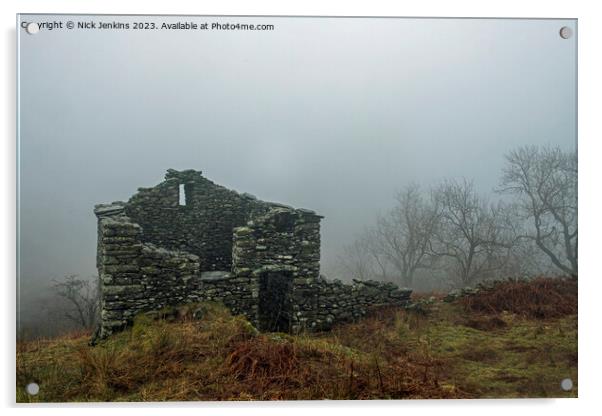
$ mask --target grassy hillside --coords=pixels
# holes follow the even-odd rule
[[[333,332],[294,336],[278,333],[259,334],[244,318],[232,316],[219,304],[203,304],[204,317],[194,321],[185,315],[179,319],[153,319],[147,316],[139,317],[132,328],[93,347],[86,345],[89,337],[85,334],[48,340],[19,343],[17,351],[17,402],[210,400],[385,399],[515,397],[577,397],[577,286],[575,281],[540,279],[531,283],[507,283],[449,304],[436,299],[410,311],[394,308],[380,308],[360,322],[338,326]],[[30,396],[25,393],[25,385],[33,380],[40,385],[40,395]],[[560,380],[571,377],[575,385],[571,392],[560,390]],[[514,301],[508,302],[508,294],[515,295]]]

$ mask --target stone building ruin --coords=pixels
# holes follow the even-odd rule
[[[128,201],[97,205],[94,211],[98,220],[98,239],[97,262],[100,282],[101,312],[98,336],[104,338],[130,324],[136,314],[191,302],[220,301],[235,314],[244,314],[259,330],[297,333],[306,330],[328,330],[335,322],[352,320],[364,315],[369,306],[377,304],[405,305],[412,291],[391,284],[372,281],[344,284],[339,281],[328,281],[320,276],[320,222],[323,217],[312,211],[259,200],[251,195],[227,189],[203,177],[200,171],[169,169],[163,182],[151,188],[140,188]]]

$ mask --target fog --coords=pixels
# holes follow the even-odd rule
[[[343,247],[380,212],[392,206],[394,193],[410,181],[430,186],[445,178],[472,178],[480,191],[489,194],[498,182],[506,151],[525,144],[550,144],[573,150],[576,144],[576,36],[563,40],[558,33],[561,26],[576,28],[576,20],[261,18],[126,18],[104,17],[102,21],[229,22],[274,24],[274,31],[193,31],[43,30],[32,36],[19,29],[19,265],[22,305],[53,279],[69,274],[95,275],[96,221],[92,211],[95,204],[128,199],[138,188],[159,184],[168,168],[202,170],[205,176],[221,185],[271,201],[312,209],[322,214],[322,273],[336,275],[336,260]],[[99,21],[96,17],[21,16],[22,21]]]

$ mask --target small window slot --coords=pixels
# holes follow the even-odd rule
[[[186,206],[187,204],[186,191],[185,186],[184,184],[180,184],[179,187],[179,205],[182,206]]]

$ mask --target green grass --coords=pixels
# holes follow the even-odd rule
[[[17,351],[17,402],[115,401],[328,399],[577,397],[577,316],[570,315],[544,320],[530,319],[507,313],[486,315],[466,311],[460,304],[437,302],[429,306],[426,314],[391,308],[381,309],[359,322],[342,325],[327,333],[293,335],[283,334],[259,334],[243,317],[234,317],[219,304],[205,304],[206,314],[201,320],[166,321],[140,317],[131,328],[93,347],[87,345],[87,335],[19,343]],[[32,397],[25,393],[25,386],[32,381],[40,384],[40,394]],[[568,376],[574,381],[574,389],[568,393],[560,390],[560,381]]]
[[[430,324],[423,332],[435,354],[448,362],[448,377],[455,385],[477,397],[505,398],[524,397],[577,397],[577,317],[573,315],[553,320],[541,321],[524,319],[508,314],[502,314],[501,318],[508,326],[488,331],[474,329],[458,323],[450,325],[451,317],[458,314],[457,306],[443,305],[439,314],[449,316],[449,319]],[[564,392],[559,388],[561,380],[568,377],[574,381],[575,387],[571,392]]]

